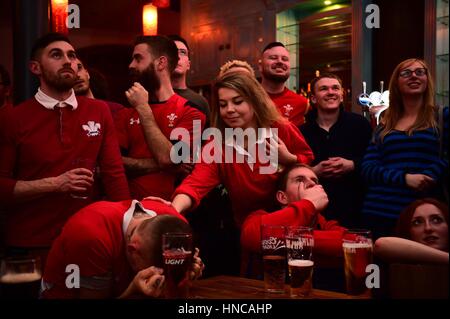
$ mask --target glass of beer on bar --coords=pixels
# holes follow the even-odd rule
[[[373,248],[370,230],[358,229],[350,230],[345,231],[343,239],[344,266],[345,272],[347,293],[350,295],[370,295],[370,290],[366,285],[366,266],[372,263],[372,250]]]
[[[265,290],[270,293],[285,293],[286,266],[286,256],[285,233],[285,226],[261,225],[261,239],[263,259],[264,276]]]
[[[38,299],[39,295],[41,279],[40,258],[38,257],[21,257],[7,257],[1,261],[0,270],[0,299]]]
[[[314,263],[312,259],[312,253],[314,245],[313,230],[311,227],[301,227],[289,226],[286,230],[286,243],[290,285],[290,293],[291,297],[306,297],[310,295],[312,290],[312,279]]]
[[[165,233],[163,236],[163,245],[162,249],[163,253],[164,271],[165,280],[164,297],[168,299],[186,299],[189,294],[189,274],[192,262],[192,245],[193,247],[192,238],[192,234],[188,233]]]

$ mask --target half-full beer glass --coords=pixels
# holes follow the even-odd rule
[[[345,264],[344,266],[346,281],[347,293],[351,295],[370,295],[370,291],[366,284],[366,275],[367,277],[366,266],[372,263],[372,245],[371,232],[368,230],[352,230],[350,229],[345,232],[343,240],[343,248]]]
[[[263,258],[264,278],[265,288],[267,292],[276,293],[283,293],[285,290],[286,266],[286,256],[285,233],[285,226],[262,225],[261,230],[262,250]]]
[[[314,263],[312,259],[312,253],[314,245],[313,229],[309,227],[299,227],[289,226],[286,231],[286,243],[288,264],[290,283],[290,291],[291,297],[305,297],[309,296],[312,290],[312,276]]]
[[[39,295],[41,277],[40,260],[38,257],[34,258],[22,257],[9,257],[1,260],[0,271],[0,299],[38,299]]]
[[[192,234],[188,233],[165,233],[163,236],[163,245],[162,249],[163,253],[165,284],[164,297],[170,299],[184,299],[188,297],[189,291],[189,274],[192,262]]]

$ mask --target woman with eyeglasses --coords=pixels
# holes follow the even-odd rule
[[[368,187],[363,208],[363,219],[366,227],[372,229],[375,238],[391,234],[401,211],[409,204],[417,199],[427,197],[439,197],[440,184],[444,181],[445,168],[449,164],[440,158],[439,149],[439,133],[435,112],[433,80],[425,61],[418,59],[407,59],[396,66],[391,77],[389,87],[389,105],[368,149],[362,163],[362,172]]]

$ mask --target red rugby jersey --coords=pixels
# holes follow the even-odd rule
[[[125,244],[123,230],[124,214],[129,209],[132,202],[130,200],[115,203],[102,201],[94,203],[84,208],[71,217],[64,227],[62,232],[55,241],[48,256],[43,277],[44,282],[52,286],[52,288],[44,292],[43,298],[78,298],[78,289],[67,289],[65,282],[67,276],[66,269],[67,265],[73,264],[79,267],[81,277],[92,277],[97,276],[102,277],[109,276],[113,278],[112,289],[113,297],[119,296],[128,286],[134,275],[128,263],[125,252]],[[157,215],[169,214],[180,218],[187,222],[185,218],[176,212],[173,207],[154,201],[146,200],[141,202],[144,208],[155,211]]]
[[[49,193],[37,198],[19,203],[15,203],[13,193],[17,180],[28,181],[57,176],[74,168],[74,161],[79,158],[92,160],[99,168],[103,185],[109,200],[121,200],[130,198],[118,144],[110,112],[108,106],[99,100],[77,97],[78,107],[74,111],[71,107],[59,108],[53,110],[47,109],[32,98],[13,108],[7,113],[0,131],[0,201],[7,204],[6,233],[6,244],[11,246],[34,247],[49,247],[52,241],[59,233],[66,220],[79,209],[89,204],[92,199],[76,199],[71,197],[69,193]]]
[[[193,201],[193,207],[196,207],[204,196],[218,184],[223,183],[229,193],[231,201],[236,224],[240,227],[246,216],[251,212],[261,208],[268,209],[273,207],[276,189],[276,185],[279,174],[278,172],[271,174],[260,174],[259,168],[267,165],[257,161],[254,165],[252,169],[247,162],[241,163],[224,163],[223,159],[221,163],[209,163],[202,162],[197,164],[192,172],[175,191],[174,196],[177,194],[187,194]],[[309,164],[313,159],[313,154],[310,148],[305,141],[299,130],[289,123],[276,123],[271,127],[278,128],[278,136],[285,144],[290,152],[296,155],[299,163]]]
[[[150,105],[156,121],[162,133],[169,139],[171,131],[175,128],[185,128],[189,132],[192,142],[193,124],[193,120],[200,120],[202,130],[205,124],[206,118],[204,114],[190,104],[187,100],[174,93],[167,101],[159,103],[153,103]],[[138,112],[133,108],[123,110],[119,113],[115,122],[120,146],[126,152],[125,156],[133,158],[153,158],[153,154],[148,147],[141,127]],[[131,194],[133,198],[140,199],[149,196],[157,196],[169,200],[175,188],[175,174],[169,170],[154,173],[128,179]]]
[[[282,93],[276,94],[269,94],[270,97],[275,104],[277,108],[281,115],[297,126],[299,126],[304,123],[304,117],[307,110],[308,104],[308,100],[302,95],[297,94],[285,87]]]

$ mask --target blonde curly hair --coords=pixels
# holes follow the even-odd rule
[[[239,68],[243,71],[247,71],[254,77],[255,77],[255,73],[253,68],[252,67],[248,62],[240,60],[231,60],[222,65],[220,68],[218,77],[222,77],[223,75],[231,70],[234,71],[238,71],[238,67]],[[237,70],[232,70],[234,68]]]

